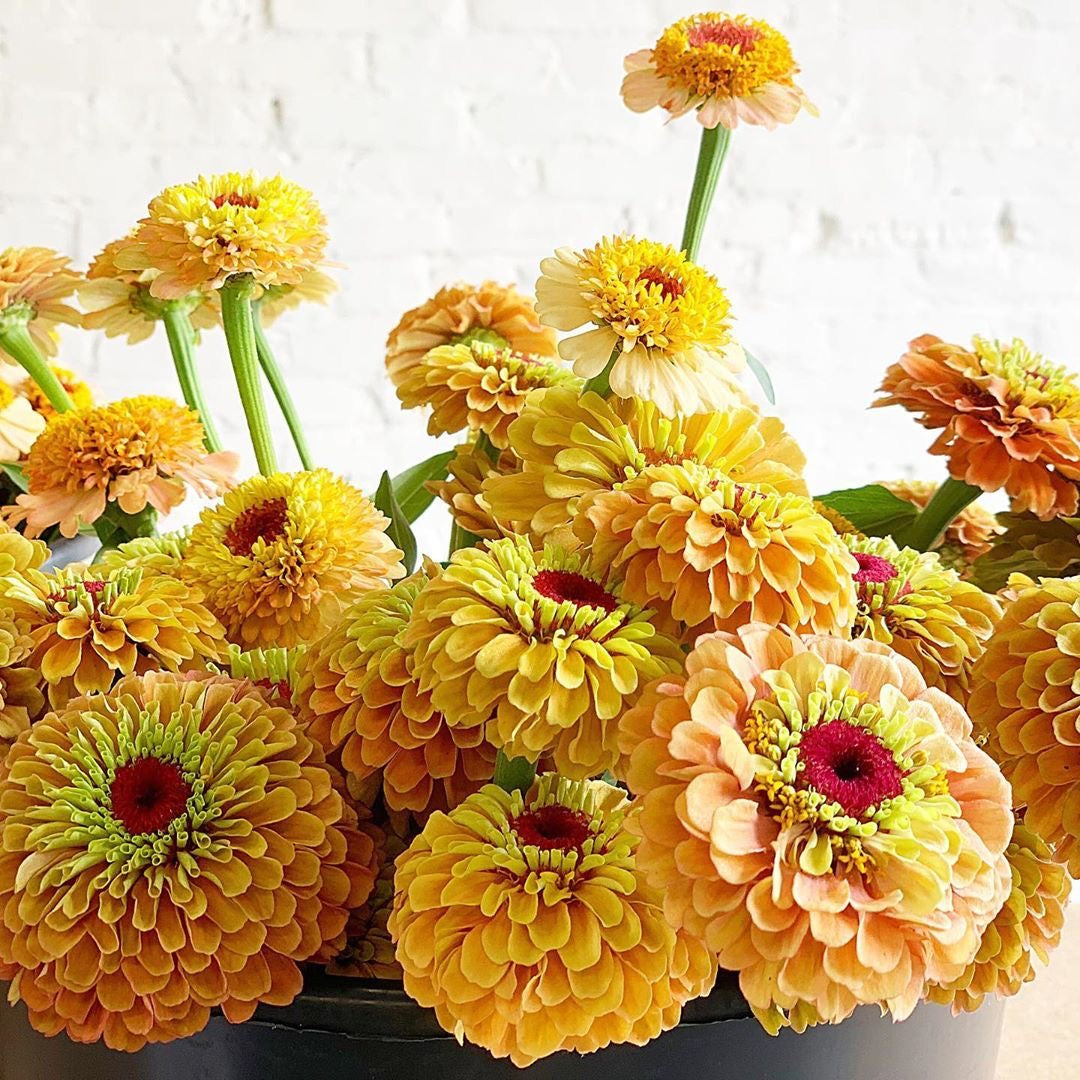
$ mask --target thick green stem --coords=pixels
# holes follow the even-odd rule
[[[610,396],[610,374],[620,354],[622,348],[621,339],[615,346],[603,370],[598,374],[587,380],[581,393],[592,392],[603,398]]]
[[[714,197],[719,175],[729,147],[731,130],[719,123],[715,128],[703,128],[696,169],[687,212],[682,242],[682,247],[690,260],[696,260],[707,217]]]
[[[74,405],[54,372],[39,352],[30,335],[26,318],[6,312],[0,315],[0,347],[22,366],[41,389],[57,412],[68,412]]]
[[[494,771],[493,782],[507,792],[520,791],[527,792],[535,779],[536,771],[536,764],[523,757],[510,758],[500,749],[497,754]]]
[[[939,487],[927,505],[897,539],[905,545],[920,551],[930,551],[938,542],[948,526],[964,509],[982,494],[981,489],[950,477]]]
[[[270,475],[278,470],[259,373],[257,344],[252,311],[253,282],[249,274],[231,277],[220,290],[222,321],[236,380],[259,469],[263,475]]]
[[[285,419],[302,464],[305,470],[312,470],[314,466],[307,440],[293,399],[284,379],[263,328],[260,315],[260,304],[256,301],[253,307],[253,322],[259,363]]]
[[[191,323],[187,307],[183,301],[165,301],[161,307],[161,318],[164,324],[177,376],[184,399],[189,408],[198,414],[204,430],[204,444],[211,452],[221,451],[221,442],[202,390],[194,360],[196,335]]]

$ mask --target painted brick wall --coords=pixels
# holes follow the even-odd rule
[[[652,42],[663,25],[691,10],[680,0],[194,0],[0,0],[0,245],[48,243],[84,261],[131,223],[161,186],[204,172],[247,167],[287,174],[315,190],[328,215],[343,288],[330,309],[304,309],[275,327],[276,339],[320,459],[369,486],[384,465],[394,470],[431,451],[419,416],[400,414],[382,375],[382,344],[399,314],[452,278],[535,280],[538,260],[557,245],[585,246],[604,233],[626,229],[677,241],[696,150],[697,126],[628,113],[618,97],[622,55]],[[776,132],[738,130],[701,257],[730,291],[741,336],[773,369],[782,414],[804,443],[817,489],[894,475],[938,474],[922,453],[931,438],[901,413],[864,411],[883,368],[915,333],[1021,335],[1060,361],[1073,362],[1080,310],[1076,252],[1080,241],[1079,8],[1068,0],[760,0],[752,10],[786,30],[804,70],[803,83],[823,114]],[[87,371],[104,396],[175,389],[163,336],[133,349],[88,333],[67,333],[62,357]],[[231,440],[240,445],[239,413],[221,334],[210,334],[199,359]],[[430,521],[424,533],[433,545],[441,526]]]

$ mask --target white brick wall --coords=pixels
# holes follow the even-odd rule
[[[329,310],[303,309],[273,330],[320,460],[370,486],[384,464],[393,471],[430,452],[420,416],[401,414],[382,376],[382,342],[400,314],[452,278],[535,280],[538,260],[559,244],[584,245],[613,230],[630,229],[677,242],[696,151],[698,125],[630,114],[618,98],[622,55],[651,43],[663,25],[694,9],[680,0],[306,0],[0,0],[0,244],[50,244],[84,261],[130,225],[161,186],[204,172],[243,167],[282,172],[314,189],[328,215],[343,290]],[[751,9],[787,31],[821,116],[773,133],[737,131],[701,256],[730,290],[741,336],[772,368],[782,414],[804,443],[818,490],[890,475],[940,474],[922,451],[931,438],[899,411],[865,412],[883,368],[915,333],[1022,335],[1060,361],[1073,362],[1080,321],[1076,250],[1080,239],[1080,131],[1076,123],[1080,10],[1068,0],[761,0]],[[133,349],[88,333],[67,333],[62,358],[88,372],[104,396],[176,390],[163,336]],[[221,334],[210,334],[199,359],[230,440],[242,446],[239,412]]]

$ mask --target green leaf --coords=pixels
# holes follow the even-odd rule
[[[28,485],[23,468],[17,463],[8,462],[6,463],[0,463],[0,468],[3,472],[21,492],[28,492]]]
[[[823,503],[847,518],[853,525],[868,536],[887,536],[895,534],[912,523],[917,515],[917,507],[897,497],[880,484],[871,484],[857,488],[837,490],[817,497],[818,501]]]
[[[388,536],[403,553],[403,560],[407,573],[412,573],[417,561],[417,543],[409,522],[395,496],[392,479],[385,470],[381,476],[379,484],[373,500],[374,505],[391,520],[386,532]]]
[[[427,481],[440,481],[447,478],[449,461],[454,457],[455,451],[447,451],[433,456],[412,466],[394,477],[392,481],[393,493],[407,521],[411,523],[416,521],[430,505],[435,496],[424,486]]]
[[[759,382],[769,404],[775,405],[776,401],[774,387],[770,376],[766,368],[758,358],[744,348],[744,353],[748,366]]]

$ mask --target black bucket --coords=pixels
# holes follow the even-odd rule
[[[1004,1005],[990,1001],[976,1013],[955,1018],[944,1007],[922,1004],[908,1020],[897,1025],[873,1008],[862,1008],[841,1025],[812,1028],[801,1036],[788,1031],[773,1039],[753,1019],[732,975],[722,972],[713,994],[687,1005],[681,1025],[644,1047],[617,1046],[586,1056],[562,1053],[537,1063],[524,1072],[470,1045],[462,1046],[439,1028],[431,1012],[416,1005],[397,984],[309,975],[304,992],[288,1008],[261,1007],[251,1021],[235,1026],[216,1015],[198,1036],[128,1054],[113,1052],[100,1045],[76,1045],[62,1035],[47,1039],[30,1029],[22,1004],[0,1008],[0,1079],[7,1080],[461,1080],[679,1080],[993,1080]]]

